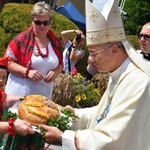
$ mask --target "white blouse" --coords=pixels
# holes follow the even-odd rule
[[[53,86],[53,82],[47,83],[43,80],[37,82],[32,80],[33,79],[28,79],[23,77],[17,76],[11,73],[10,73],[7,81],[6,88],[5,92],[8,94],[14,94],[22,96],[26,96],[32,94],[40,94],[50,98],[52,97]],[[47,73],[51,70],[55,69],[58,65],[59,61],[58,62],[58,58],[53,49],[51,44],[50,42],[48,46],[49,52],[49,53],[48,57],[44,58],[38,55],[37,57],[36,53],[37,55],[37,50],[36,46],[34,46],[33,53],[31,57],[31,68],[34,70],[38,70],[43,76],[43,78],[45,78]],[[46,51],[46,48],[44,48],[42,49],[41,50],[44,55]],[[12,52],[11,52],[6,53],[12,55]],[[11,55],[10,57],[12,57]]]

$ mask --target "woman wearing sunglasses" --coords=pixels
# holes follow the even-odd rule
[[[52,97],[53,86],[53,82],[56,77],[62,72],[62,66],[63,62],[62,49],[60,42],[54,33],[50,30],[50,26],[52,17],[52,12],[49,5],[44,2],[39,2],[35,4],[31,12],[32,22],[32,26],[18,35],[9,43],[5,54],[9,59],[9,64],[8,68],[9,74],[5,92],[8,94],[14,94],[24,96],[32,94],[40,94],[50,98]],[[17,134],[13,140],[8,137],[8,143],[12,146],[8,149],[10,150],[30,149],[34,148],[36,150],[42,150],[44,145],[42,138],[39,134],[35,135],[31,136],[33,137],[27,136],[21,139]],[[19,147],[15,147],[16,140],[19,144],[20,142]]]

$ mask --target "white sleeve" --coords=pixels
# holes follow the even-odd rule
[[[63,134],[62,141],[62,150],[76,150],[75,141],[74,137],[75,139],[75,132],[70,130],[66,130]]]
[[[95,107],[86,108],[78,109],[73,109],[75,110],[75,114],[80,118],[76,120],[72,127],[72,130],[76,131],[77,130],[82,130],[86,128],[88,121],[91,116],[95,111],[96,109],[97,111],[97,106],[93,106]]]

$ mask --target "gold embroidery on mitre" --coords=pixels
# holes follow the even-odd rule
[[[120,12],[118,12],[116,7],[114,6],[112,11],[112,15],[113,13],[117,18],[118,13],[120,16]]]
[[[92,43],[98,41],[98,43],[102,41],[106,41],[104,42],[109,41],[107,42],[112,41],[118,41],[118,39],[121,40],[121,39],[124,40],[125,38],[123,27],[118,27],[116,28],[108,29],[96,31],[92,31],[88,32],[87,33],[88,40]]]
[[[109,31],[106,31],[104,35],[105,40],[106,39],[109,39],[110,38],[110,34]]]
[[[91,11],[91,12],[89,16],[93,22],[96,22],[97,16],[98,18],[98,14],[94,9],[92,10]]]

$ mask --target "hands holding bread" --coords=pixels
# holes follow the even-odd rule
[[[46,141],[46,142],[51,143],[60,143],[61,145],[62,141],[62,136],[63,132],[61,131],[56,127],[49,126],[45,125],[39,125],[39,128],[44,130],[45,132],[44,137]]]
[[[35,132],[32,127],[31,124],[25,121],[20,120],[16,120],[14,123],[14,133],[18,134],[22,136],[26,136],[28,134],[34,134]]]
[[[43,125],[39,125],[39,128],[45,131],[44,137],[46,141],[46,142],[51,143],[58,143],[62,144],[62,138],[63,132],[56,127],[49,126],[45,125],[41,124]],[[69,105],[67,105],[66,108],[68,108],[74,115],[74,108]],[[74,119],[76,118],[71,118]]]
[[[2,121],[0,123],[0,134],[4,134],[7,133],[12,137],[16,134],[18,134],[22,136],[26,136],[28,134],[34,134],[35,132],[32,127],[31,124],[25,121],[21,120],[16,120],[12,122],[8,121],[9,122],[4,121],[6,122]]]
[[[45,138],[46,142],[53,143],[57,142],[61,143],[63,131],[65,130],[60,131],[62,130],[58,127],[59,126],[55,127],[52,125],[47,125],[47,123],[50,118],[54,118],[56,116],[61,114],[60,109],[66,108],[69,109],[72,114],[74,114],[74,108],[68,105],[67,106],[62,108],[54,102],[44,96],[40,95],[29,95],[25,97],[24,97],[23,101],[19,104],[18,109],[18,113],[20,118],[24,120],[18,120],[14,121],[14,133],[16,133],[22,136],[24,136],[28,134],[34,134],[35,132],[32,127],[32,125],[34,126],[38,126],[43,137]],[[72,118],[73,121],[76,118]],[[43,133],[41,132],[44,131]]]

